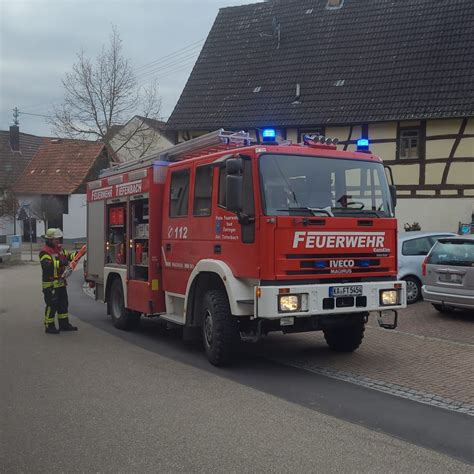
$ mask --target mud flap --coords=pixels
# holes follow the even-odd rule
[[[385,329],[394,329],[397,327],[398,319],[398,314],[396,310],[383,310],[379,312],[378,322],[379,326]]]

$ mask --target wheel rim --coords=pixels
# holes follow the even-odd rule
[[[418,288],[417,284],[413,281],[408,281],[406,282],[407,286],[407,297],[408,301],[413,301],[417,299],[418,295]]]
[[[206,312],[204,318],[204,333],[207,345],[212,347],[213,335],[213,327],[212,316],[209,310],[206,310]]]

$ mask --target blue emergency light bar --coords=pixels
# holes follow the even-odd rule
[[[357,151],[368,151],[369,149],[369,139],[367,138],[361,138],[357,140]]]
[[[269,129],[263,129],[262,133],[262,137],[263,141],[275,141],[276,137],[276,133],[275,129]]]

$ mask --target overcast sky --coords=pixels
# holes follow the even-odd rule
[[[47,115],[53,103],[60,103],[62,98],[61,79],[75,61],[77,52],[84,48],[86,54],[94,57],[108,40],[112,24],[117,26],[123,42],[125,56],[129,58],[141,83],[154,78],[158,79],[162,101],[162,116],[166,119],[171,113],[178,99],[200,50],[220,8],[227,6],[256,3],[260,0],[0,0],[0,130],[7,130],[12,121],[12,109],[17,106],[21,112]],[[50,127],[41,116],[20,115],[20,131],[40,135],[51,135]]]

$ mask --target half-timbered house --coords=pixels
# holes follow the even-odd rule
[[[221,9],[180,98],[168,122],[168,127],[175,132],[175,141],[179,142],[220,127],[250,130],[256,141],[261,139],[261,129],[274,127],[280,137],[300,142],[303,134],[316,133],[339,138],[342,148],[354,149],[358,138],[369,138],[372,150],[392,166],[399,197],[397,212],[400,224],[419,222],[423,230],[457,230],[458,222],[471,222],[474,209],[474,1],[468,0],[276,0]]]

